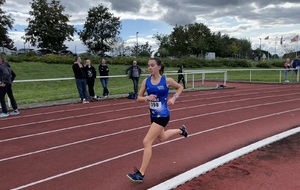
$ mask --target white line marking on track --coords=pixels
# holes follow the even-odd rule
[[[53,133],[69,130],[79,128],[95,125],[111,122],[116,121],[143,116],[148,115],[148,113],[144,113],[146,114],[141,114],[137,115],[124,117],[113,119],[97,122],[81,125],[74,126],[60,129],[54,130],[38,133],[28,135],[17,137],[6,139],[0,140],[0,143],[9,141],[22,139],[37,136]],[[300,98],[296,99],[290,99],[282,101],[275,102],[271,102],[262,104],[248,106],[235,108],[206,113],[187,117],[173,120],[172,122],[175,121],[185,120],[193,118],[201,117],[205,116],[210,115],[227,112],[257,107],[261,106],[272,105],[280,103],[289,102],[293,101],[300,100]],[[216,103],[206,104],[199,105],[186,107],[182,108],[178,108],[173,110],[172,111],[189,109],[198,107],[216,105],[216,104],[227,103],[228,101],[224,101],[226,102],[220,102]],[[229,101],[231,102],[236,102],[234,101]],[[241,100],[236,100],[239,101]]]
[[[27,188],[44,182],[48,181],[67,175],[86,169],[105,163],[124,157],[143,151],[143,149],[144,148],[129,152],[128,153],[117,156],[104,160],[97,162],[72,170],[62,173],[40,180],[24,185],[14,188],[13,189],[13,190],[17,190]],[[266,115],[237,122],[232,123],[230,124],[224,125],[207,130],[199,132],[194,134],[190,134],[188,138],[201,134],[228,127],[234,125],[246,122],[260,119],[270,117],[275,115],[284,114],[289,112],[298,111],[300,110],[300,108],[296,109],[280,112]],[[178,138],[177,138],[167,141],[153,145],[153,147],[157,147],[166,144],[170,143],[175,141],[182,140],[182,137]],[[158,189],[161,190],[165,190],[163,189]]]
[[[142,105],[144,106],[139,106],[127,108],[124,108],[115,110],[111,110],[94,113],[85,114],[74,116],[65,117],[61,118],[57,118],[53,119],[45,120],[37,122],[26,123],[22,124],[14,125],[0,128],[0,130],[9,129],[11,128],[22,127],[30,125],[46,123],[56,121],[64,120],[72,118],[86,117],[87,116],[96,115],[106,113],[116,112],[128,110],[133,109],[137,109],[145,107],[149,107],[146,105]],[[242,101],[250,100],[254,100],[267,98],[276,97],[287,96],[287,95],[291,96],[292,95],[290,92],[289,94],[271,95],[267,96],[263,96],[252,98],[248,98],[231,101],[226,101],[222,102],[222,103]],[[188,102],[203,99],[213,99],[216,97],[211,97],[213,98],[204,98],[188,100],[182,101],[184,102]],[[204,104],[200,106],[211,105],[215,105],[219,104],[218,102],[214,104]],[[223,97],[217,97],[219,98],[223,98],[228,96],[221,96]],[[296,95],[300,93],[292,93]],[[170,111],[174,111],[177,109],[173,109]],[[186,109],[187,107],[183,108],[181,109]]]
[[[46,120],[35,122],[21,124],[10,126],[0,128],[1,130],[13,128],[20,127],[22,127],[35,124],[39,124],[51,122],[55,121],[59,121],[74,118],[79,118],[93,115],[97,115],[107,113],[123,111],[134,109],[138,108],[137,107],[128,107],[130,108],[125,108],[114,110],[110,110],[94,113],[84,114],[73,116],[66,117],[60,118],[58,118]],[[139,108],[143,108],[141,107],[143,106],[139,107]]]
[[[231,161],[251,152],[256,150],[262,147],[292,135],[300,132],[300,127],[293,129],[270,137],[244,147],[232,152],[213,160],[199,166],[179,175],[170,179],[151,188],[148,189],[151,190],[166,190],[173,189],[186,182],[192,180],[192,179],[201,175]]]

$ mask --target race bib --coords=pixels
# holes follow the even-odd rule
[[[161,109],[162,105],[162,103],[158,101],[150,101],[149,104],[151,109],[156,109],[154,110],[158,109]]]

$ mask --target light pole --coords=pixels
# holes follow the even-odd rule
[[[275,40],[275,52],[274,57],[276,55],[276,51],[277,41],[276,39],[279,37],[276,37]]]
[[[260,40],[260,51],[261,49],[261,38],[259,38]]]
[[[137,43],[136,50],[136,57],[138,54],[138,49],[139,51],[138,44],[138,33],[140,32],[136,32],[136,45]]]
[[[138,33],[140,32],[136,32],[136,41],[138,47]]]
[[[260,62],[261,54],[261,38],[259,38],[260,40],[260,49],[259,60]]]

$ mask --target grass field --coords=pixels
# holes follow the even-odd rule
[[[15,82],[13,85],[13,89],[15,97],[19,105],[26,104],[67,99],[74,99],[79,97],[74,80],[63,80],[59,81],[31,82]],[[22,62],[20,63],[10,63],[17,75],[16,80],[41,79],[62,78],[73,78],[72,64],[52,64],[33,62]],[[133,90],[132,81],[124,76],[122,77],[116,77],[110,78],[108,86],[111,94],[127,94]],[[265,70],[252,72],[251,77],[252,82],[253,81],[279,82],[280,71],[276,70],[265,69]],[[236,71],[228,68],[228,80],[238,80],[249,81],[250,79],[249,69],[243,71],[241,70]],[[125,69],[129,66],[112,65],[108,65],[110,70],[110,76],[119,75],[125,75]],[[223,74],[205,74],[205,80],[223,80]],[[96,95],[100,96],[102,93],[102,87],[99,79],[96,79],[95,87]],[[172,71],[176,72],[178,68],[172,67],[166,67],[165,72]],[[197,80],[201,80],[202,74],[195,74],[194,78]],[[143,74],[148,74],[147,67],[142,67]],[[192,75],[187,75],[187,80],[192,81]],[[168,75],[176,80],[177,80],[177,75]],[[98,64],[94,64],[98,75]],[[145,77],[145,75],[140,80],[140,84]],[[192,88],[191,83],[186,87]],[[212,68],[208,69],[212,71]],[[282,73],[283,78],[283,70]]]

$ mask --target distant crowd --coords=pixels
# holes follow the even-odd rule
[[[102,98],[106,98],[111,94],[108,87],[109,77],[109,68],[105,58],[100,59],[98,70],[100,75],[100,81],[103,89],[102,96],[96,96],[94,88],[95,80],[97,76],[95,67],[92,64],[90,59],[86,59],[83,64],[80,56],[76,56],[75,61],[72,67],[74,73],[76,85],[81,101],[84,104],[88,103],[91,101],[96,101]],[[138,65],[136,60],[134,60],[131,66],[126,69],[125,72],[128,76],[133,82],[133,98],[136,99],[138,93],[138,89],[139,79],[141,75],[142,71]]]

